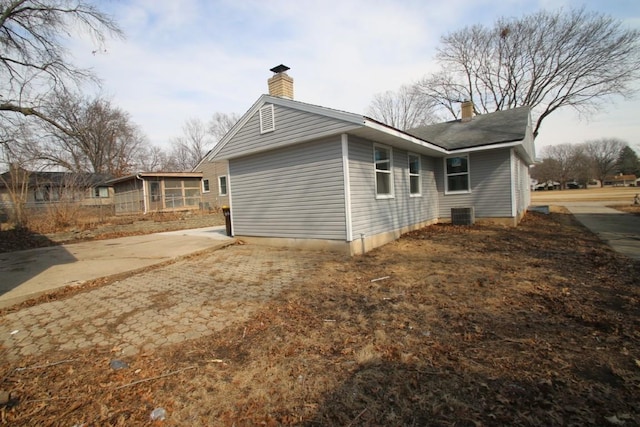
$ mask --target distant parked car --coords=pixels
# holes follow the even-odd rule
[[[578,189],[582,187],[578,184],[579,183],[574,182],[570,182],[566,184],[566,188],[569,189]]]

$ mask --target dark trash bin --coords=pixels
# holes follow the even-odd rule
[[[231,226],[231,222],[230,207],[226,206],[223,206],[222,209],[223,214],[225,218],[226,233],[230,238],[232,235]]]

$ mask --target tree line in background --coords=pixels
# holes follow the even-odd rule
[[[616,175],[634,175],[640,178],[640,161],[635,151],[624,141],[614,138],[586,141],[580,144],[571,144],[567,143],[545,147],[542,152],[542,161],[531,169],[531,176],[541,184],[541,188],[553,188],[556,182],[564,189],[570,184],[586,188],[589,184],[602,186],[606,180]]]
[[[139,171],[152,172],[191,171],[238,119],[236,114],[214,113],[208,122],[197,119],[187,119],[182,127],[183,135],[171,139],[169,149],[165,150],[148,142],[146,137],[132,120],[127,112],[115,106],[107,98],[88,98],[66,93],[57,95],[56,101],[49,104],[47,110],[48,116],[56,121],[56,125],[40,120],[32,121],[15,117],[11,124],[0,130],[4,143],[0,147],[5,170],[10,164],[28,170],[62,170],[81,173],[86,172],[115,177],[123,176]]]

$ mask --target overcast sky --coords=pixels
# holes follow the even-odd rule
[[[603,12],[621,20],[630,28],[640,29],[640,0],[543,0],[539,1],[515,0],[485,1],[481,0],[391,0],[387,1],[365,0],[320,1],[302,0],[119,0],[99,3],[101,8],[111,14],[125,31],[126,40],[109,40],[103,52],[92,54],[95,46],[83,41],[72,46],[76,64],[91,67],[103,81],[102,94],[128,113],[153,144],[169,149],[171,139],[182,134],[182,126],[188,118],[199,118],[206,122],[215,112],[244,114],[267,88],[267,80],[272,74],[268,69],[282,63],[292,68],[288,73],[294,79],[295,100],[365,115],[374,94],[397,89],[403,84],[412,83],[437,68],[434,57],[441,35],[474,24],[490,25],[499,17],[518,16],[545,8],[585,6],[589,10]],[[544,123],[536,143],[538,150],[545,145],[616,136],[640,150],[640,96],[629,101],[614,98],[600,113],[581,119],[571,110],[554,114]]]

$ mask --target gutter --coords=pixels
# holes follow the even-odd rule
[[[148,208],[147,193],[146,188],[145,181],[141,176],[139,173],[135,175],[136,179],[138,179],[142,181],[143,195],[143,213],[145,216],[148,212]]]

